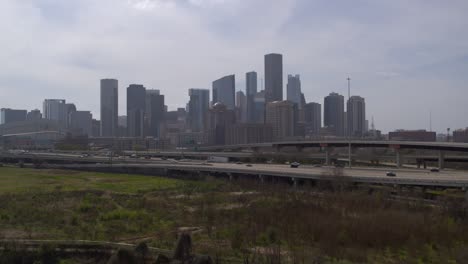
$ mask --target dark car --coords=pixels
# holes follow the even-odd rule
[[[396,175],[396,173],[394,172],[388,172],[387,171],[386,176],[393,177],[397,176]]]
[[[294,162],[290,164],[290,167],[293,168],[298,168],[300,165],[300,163],[296,162]]]
[[[252,164],[248,164],[245,166],[249,167],[252,167]]]
[[[438,172],[441,171],[437,168],[433,168],[429,171],[434,172]]]

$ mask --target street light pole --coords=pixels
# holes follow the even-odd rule
[[[347,122],[348,146],[348,152],[349,168],[353,167],[352,166],[351,155],[351,136],[349,124],[350,124],[350,117],[349,113],[350,109],[349,110],[350,102],[350,84],[351,78],[349,77],[347,78],[348,84],[348,95],[347,114]]]

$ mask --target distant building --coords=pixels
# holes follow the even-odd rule
[[[197,89],[191,88],[193,89],[189,89],[189,94],[190,98],[187,109],[188,110],[187,117],[188,125],[192,132],[202,132],[205,130],[207,123],[207,118],[209,107],[209,89]]]
[[[453,133],[453,142],[468,143],[468,128],[463,129],[455,130]]]
[[[95,137],[100,137],[101,135],[101,122],[99,120],[93,119],[92,120],[92,137],[97,138]]]
[[[436,132],[431,132],[424,130],[397,130],[393,132],[389,132],[389,140],[400,141],[416,141],[431,142],[435,142],[436,140]]]
[[[68,121],[68,108],[66,104],[66,101],[62,99],[45,99],[43,103],[43,111],[44,119],[52,120],[56,121],[61,125],[66,128]]]
[[[2,108],[1,110],[0,108],[0,124],[8,124],[8,123],[24,121],[26,120],[27,111],[25,110],[18,110],[6,108]]]
[[[365,99],[359,96],[351,96],[347,103],[347,134],[352,137],[361,137],[365,134],[366,130],[366,116]]]
[[[228,75],[216,80],[212,83],[213,101],[212,103],[214,104],[218,102],[224,104],[230,111],[235,109],[235,75]]]
[[[206,144],[205,143],[205,134],[202,132],[182,132],[174,134],[174,138],[175,146],[178,147],[194,147],[202,145]]]
[[[70,118],[71,114],[77,111],[77,109],[75,105],[76,104],[71,103],[67,103],[65,106],[67,115],[66,114],[67,119],[66,124],[67,124],[67,128],[70,128]]]
[[[101,129],[101,136],[106,137],[114,137],[119,136],[118,132],[118,80],[114,79],[102,79],[100,82],[100,99]]]
[[[264,59],[265,81],[265,97],[266,103],[277,101],[283,101],[283,58],[281,54],[267,54]]]
[[[226,129],[231,125],[235,124],[235,111],[227,108],[224,104],[220,103],[215,103],[209,111],[208,125],[207,138],[208,144],[213,145],[225,145],[226,141]]]
[[[324,102],[324,125],[328,131],[332,134],[336,136],[344,136],[344,97],[336,93],[331,93],[325,97]]]
[[[321,104],[313,102],[306,104],[305,105],[303,110],[304,112],[305,134],[308,135],[319,135],[321,127],[322,121],[322,117]]]
[[[31,110],[31,111],[27,113],[26,120],[31,121],[38,120],[42,119],[42,115],[40,111],[41,110],[36,109],[35,110]]]
[[[94,136],[93,135],[93,122],[92,115],[90,111],[75,111],[71,113],[70,114],[70,126],[69,126],[72,132],[79,135],[86,135],[90,137]]]
[[[161,95],[159,90],[146,90],[146,106],[147,132],[147,136],[158,138],[162,137],[163,128],[165,115],[165,108],[164,95]]]
[[[302,108],[302,97],[301,86],[300,75],[288,75],[287,92],[287,100],[297,104],[299,110]]]
[[[255,99],[255,95],[257,94],[257,72],[253,71],[251,72],[246,73],[246,108],[247,122],[251,123],[256,122],[255,115],[255,107],[254,103]]]
[[[265,109],[266,105],[265,98],[265,91],[263,90],[255,94],[254,99],[254,123],[264,124],[265,122]]]
[[[236,120],[239,122],[243,123],[247,122],[247,99],[243,91],[240,91],[236,92]]]
[[[135,84],[131,84],[127,89],[127,136],[132,137],[144,137],[144,120],[146,108],[146,88],[142,85]]]
[[[28,121],[22,121],[7,123],[0,126],[0,135],[19,134],[33,133],[51,131],[65,134],[65,128],[58,123],[57,121],[53,120],[43,119],[38,120]]]
[[[245,123],[243,124],[238,124],[232,125],[227,127],[226,132],[226,145],[247,144],[251,144],[267,142],[273,142],[273,135],[272,126],[268,124],[263,124]]]
[[[296,136],[295,129],[297,125],[297,105],[289,101],[276,101],[267,103],[266,108],[266,118],[265,123],[272,126],[273,136],[274,141],[283,140]]]

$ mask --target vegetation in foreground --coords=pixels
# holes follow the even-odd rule
[[[205,181],[180,180],[157,177],[121,174],[90,173],[69,171],[24,169],[0,167],[0,239],[75,239],[137,243],[144,241],[150,246],[168,249],[174,248],[179,232],[188,232],[192,234],[195,252],[211,255],[222,263],[230,261],[249,263],[464,263],[468,258],[468,211],[463,201],[450,196],[430,206],[419,202],[409,202],[395,201],[386,189],[369,194],[368,190],[348,188],[347,184],[342,182],[325,183],[314,187],[303,187],[297,190],[285,185],[219,181],[209,178]]]

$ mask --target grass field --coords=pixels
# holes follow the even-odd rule
[[[182,181],[158,177],[151,177],[138,175],[118,174],[94,173],[71,171],[49,170],[21,169],[10,167],[2,167],[0,170],[0,194],[14,193],[17,194],[28,192],[48,192],[60,190],[65,191],[83,191],[87,190],[100,191],[110,191],[118,193],[135,194],[141,192],[175,189],[193,186],[193,182]],[[202,185],[197,182],[197,186]],[[206,183],[203,187],[208,187]]]
[[[273,186],[250,182],[228,182],[208,178],[204,181],[181,180],[150,176],[49,170],[24,169],[9,167],[0,167],[0,238],[61,239],[78,239],[111,241],[135,243],[145,241],[151,246],[172,249],[179,233],[184,230],[192,233],[196,252],[242,261],[249,258],[249,263],[460,263],[468,257],[468,211],[465,204],[458,201],[447,200],[438,207],[415,203],[406,203],[390,201],[385,191],[378,191],[370,195],[366,191],[348,190],[333,185],[297,190],[287,186]]]

